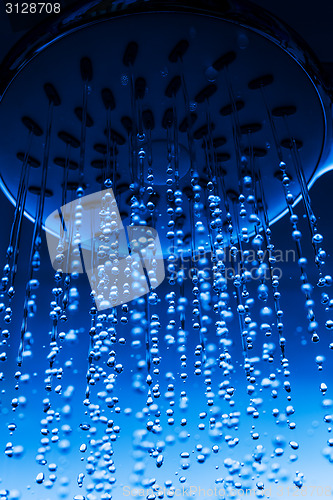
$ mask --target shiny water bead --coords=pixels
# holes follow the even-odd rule
[[[297,450],[299,448],[299,444],[295,441],[290,441],[289,443],[290,447],[294,450]]]
[[[36,479],[36,483],[38,484],[42,484],[45,478],[43,472],[41,472],[37,474]]]

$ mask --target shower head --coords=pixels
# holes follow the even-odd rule
[[[0,89],[1,93],[0,116],[5,125],[0,141],[1,187],[11,201],[15,204],[22,162],[31,165],[24,213],[31,219],[35,218],[36,195],[41,195],[43,184],[43,164],[47,163],[44,194],[43,220],[61,205],[65,185],[68,199],[77,197],[79,187],[86,195],[105,187],[113,187],[125,226],[133,222],[133,203],[142,220],[158,230],[166,254],[170,243],[168,221],[173,208],[173,228],[187,245],[193,230],[189,216],[191,200],[195,203],[196,188],[204,193],[199,202],[207,209],[217,187],[228,212],[244,193],[244,209],[252,206],[245,190],[251,185],[256,194],[259,210],[264,209],[271,224],[286,212],[279,165],[282,160],[288,165],[291,191],[296,201],[301,192],[291,160],[295,152],[300,155],[306,183],[311,185],[325,163],[331,138],[329,98],[316,63],[309,51],[286,27],[268,15],[243,2],[192,2],[191,6],[181,1],[165,2],[149,0],[132,2],[87,2],[77,10],[61,14],[47,26],[39,26],[15,46],[2,63]],[[196,245],[207,247],[209,243],[208,231],[204,223],[197,234]],[[253,219],[245,217],[241,224],[253,233]],[[47,125],[47,113],[51,106],[53,115]],[[222,222],[227,232],[228,220]]]
[[[15,206],[0,281],[0,362],[9,361],[0,379],[4,380],[2,413],[11,435],[3,447],[6,457],[20,458],[25,450],[17,441],[24,433],[34,454],[25,457],[33,466],[36,482],[61,497],[111,499],[125,495],[128,482],[149,498],[177,496],[183,486],[183,495],[213,496],[212,486],[219,488],[219,498],[239,498],[249,491],[259,498],[267,497],[264,483],[286,486],[296,466],[294,487],[306,486],[295,451],[300,446],[289,433],[305,421],[293,418],[300,394],[307,409],[312,401],[303,397],[305,383],[320,387],[321,397],[327,393],[327,377],[318,379],[310,369],[305,328],[312,342],[331,342],[322,330],[333,331],[333,301],[327,290],[333,283],[325,262],[330,259],[308,189],[326,168],[332,142],[330,94],[314,56],[291,30],[262,10],[243,0],[86,0],[35,28],[13,47],[0,66],[0,172],[2,189]],[[25,418],[27,395],[35,423],[39,398],[43,411],[38,449],[33,444]],[[327,373],[326,352],[312,348],[317,370]],[[34,222],[28,253],[24,235],[23,213]],[[322,454],[332,463],[331,439],[324,436]],[[297,397],[293,367],[297,357],[302,383]],[[281,429],[278,435],[266,426],[270,414]],[[273,229],[271,225],[287,211],[290,236],[283,221]],[[3,484],[1,498],[19,498]],[[322,399],[322,412],[328,412],[333,401]],[[19,421],[25,422],[18,437],[13,434]],[[47,231],[48,256],[42,235],[43,226]],[[36,495],[29,478],[26,495]],[[9,396],[11,376],[15,384],[14,397]],[[197,483],[209,485],[210,489],[191,489]],[[23,302],[23,310],[17,323],[16,309]],[[313,413],[309,412],[309,426],[314,430]],[[302,209],[293,210],[296,202],[302,198]],[[9,405],[19,418],[10,419]],[[328,414],[321,421],[330,425],[332,418]],[[17,370],[12,356],[17,347]],[[30,392],[24,386],[39,382]],[[301,301],[294,290],[297,285],[301,290]],[[81,466],[75,464],[79,451]],[[78,279],[83,272],[89,280]]]

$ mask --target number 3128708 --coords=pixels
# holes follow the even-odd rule
[[[60,3],[45,3],[40,2],[36,3],[6,3],[5,6],[7,14],[39,14],[43,13],[52,14],[59,14],[61,10],[61,6]]]

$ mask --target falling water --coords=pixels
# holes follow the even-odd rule
[[[56,117],[68,103],[51,82],[42,87],[45,124],[23,115],[25,150],[17,155],[21,163],[15,205],[1,279],[1,329],[3,350],[0,360],[8,365],[1,375],[6,412],[6,459],[22,459],[27,451],[20,443],[20,426],[26,430],[25,405],[34,404],[34,417],[39,419],[39,436],[34,429],[29,446],[35,450],[36,474],[19,488],[44,499],[54,489],[61,498],[87,499],[136,498],[172,498],[188,488],[191,498],[200,498],[201,479],[206,496],[239,499],[248,488],[259,498],[287,495],[287,480],[291,492],[306,491],[307,479],[296,463],[302,448],[301,417],[293,397],[295,340],[290,324],[307,324],[309,343],[333,346],[326,333],[333,330],[332,301],[325,290],[333,283],[326,262],[321,223],[311,197],[300,139],[294,136],[292,119],[298,109],[282,101],[277,108],[269,90],[275,84],[273,75],[267,73],[248,81],[247,89],[255,101],[259,120],[244,122],[242,111],[245,107],[232,69],[238,54],[227,50],[206,69],[206,84],[194,94],[186,62],[192,43],[184,37],[169,51],[167,67],[160,70],[161,105],[149,103],[150,81],[141,75],[139,43],[130,40],[122,55],[122,72],[112,84],[100,87],[95,78],[94,60],[86,56],[75,62],[81,105],[75,108],[79,140],[63,119],[60,131]],[[276,178],[275,189],[281,201],[279,215],[285,212],[291,229],[290,242],[296,256],[291,279],[301,281],[294,309],[287,306],[291,298],[286,277],[291,271],[286,262],[279,265],[280,235],[272,221],[272,194],[266,183],[267,156]],[[56,239],[55,273],[50,270],[42,227],[49,215],[47,202],[56,188],[59,195],[54,207],[58,211],[61,230]],[[330,434],[332,401],[325,396],[329,390],[325,376],[326,357],[314,346],[312,358],[321,378],[318,389],[322,395],[323,419]],[[28,195],[36,194],[34,219],[29,256],[22,256],[21,275],[19,255],[25,253],[22,237]],[[93,191],[101,191],[95,217],[90,219],[87,237],[85,196]],[[166,279],[160,286],[155,234],[156,229],[162,243]],[[124,241],[117,210],[130,229],[148,230]],[[133,289],[140,290],[139,267],[142,263],[147,290],[132,300]],[[6,490],[4,476],[0,499],[26,498],[22,493]],[[42,379],[44,393],[28,390],[34,377]],[[333,440],[328,437],[322,453],[331,463]],[[56,169],[59,186],[48,188],[49,175]],[[24,298],[16,284],[26,267]],[[39,170],[39,187],[30,184],[31,170]],[[34,143],[39,139],[41,162],[32,156]],[[89,160],[97,127],[100,139],[93,147],[98,158]],[[94,124],[93,101],[101,108],[98,124]],[[216,112],[216,97],[223,88],[223,106]],[[269,131],[270,144],[262,144],[262,127]],[[119,110],[125,97],[119,98],[119,87],[126,96],[126,114]],[[64,153],[52,159],[54,143]],[[66,477],[67,465],[76,478],[76,483]],[[219,123],[228,131],[229,141],[221,134]],[[88,172],[98,171],[94,186]],[[295,207],[298,192],[303,203]],[[305,304],[304,313],[299,306],[300,298]],[[330,492],[329,480],[322,491]]]

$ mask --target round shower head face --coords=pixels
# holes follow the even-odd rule
[[[277,219],[285,211],[285,198],[278,173],[280,160],[277,151],[282,145],[283,160],[288,164],[293,150],[297,149],[302,161],[306,182],[310,182],[321,161],[326,137],[325,109],[317,89],[306,73],[289,54],[259,33],[217,17],[179,12],[150,12],[112,18],[83,27],[55,40],[31,59],[15,77],[4,94],[0,107],[1,120],[5,125],[0,141],[2,187],[12,200],[16,199],[22,163],[28,147],[31,166],[25,212],[31,219],[35,218],[36,194],[40,194],[43,161],[48,163],[45,202],[43,220],[61,205],[65,181],[67,189],[67,201],[77,197],[76,190],[80,184],[86,194],[97,192],[108,178],[116,196],[124,224],[130,225],[133,199],[140,191],[140,218],[158,230],[165,252],[169,246],[167,209],[174,204],[176,228],[181,230],[185,243],[193,230],[187,208],[193,197],[193,178],[204,194],[199,201],[208,212],[209,196],[219,190],[228,211],[234,210],[240,194],[244,194],[246,214],[251,214],[251,194],[255,195],[260,207],[265,206],[269,221]],[[46,83],[52,83],[62,102],[53,109],[48,151],[44,152],[49,95],[43,88]],[[204,223],[197,235],[196,244],[209,247],[208,231]],[[180,191],[183,201],[183,213],[176,211],[175,191]],[[247,215],[240,223],[251,233],[255,227]],[[290,187],[295,199],[301,193],[298,184],[292,181]],[[32,126],[27,117],[42,129],[28,133]],[[63,180],[67,162],[68,176]],[[291,178],[296,179],[290,163]]]

